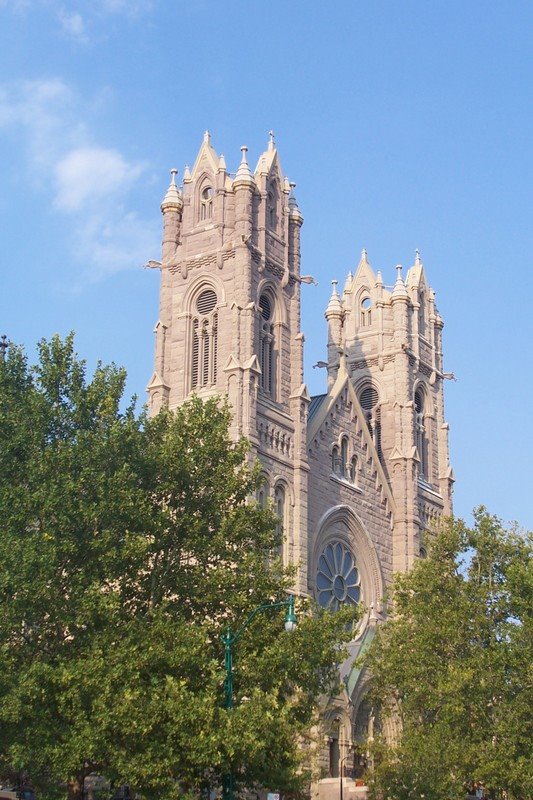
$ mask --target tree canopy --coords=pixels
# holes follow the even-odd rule
[[[276,612],[257,617],[235,647],[235,709],[223,709],[223,650],[220,637],[228,625],[235,629],[257,605],[285,598],[293,577],[276,556],[281,541],[272,512],[250,501],[259,479],[244,441],[232,442],[228,432],[230,409],[218,399],[193,399],[174,413],[164,412],[151,419],[123,405],[124,370],[98,365],[90,380],[69,336],[64,342],[57,337],[40,343],[38,365],[30,367],[22,351],[13,347],[0,367],[0,774],[14,770],[27,775],[43,797],[79,793],[85,775],[96,771],[117,784],[131,784],[142,797],[175,798],[220,785],[222,775],[233,772],[239,786],[261,785],[286,792],[298,792],[306,778],[299,741],[313,720],[317,697],[332,686],[346,637],[347,613],[334,616],[309,607],[299,599],[299,624],[294,634],[283,631],[283,615]]]
[[[397,800],[424,797],[428,800],[465,797],[465,786],[481,780],[489,797],[525,800],[533,796],[533,715],[533,575],[531,534],[505,529],[500,520],[480,508],[475,514],[475,525],[471,530],[460,522],[451,522],[432,542],[428,559],[420,560],[411,573],[398,576],[393,593],[392,618],[380,628],[367,659],[373,675],[373,700],[381,710],[383,730],[390,721],[399,723],[400,731],[394,748],[380,738],[375,743],[374,796]]]

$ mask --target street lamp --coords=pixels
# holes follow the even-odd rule
[[[341,759],[340,764],[340,769],[339,773],[340,779],[340,792],[339,796],[340,800],[343,800],[343,780],[344,766],[346,761],[351,757],[353,758],[353,745],[349,747],[349,752]]]
[[[294,607],[294,596],[290,595],[286,600],[263,604],[254,609],[239,630],[234,634],[229,627],[221,637],[224,647],[224,664],[225,668],[224,693],[224,709],[232,710],[234,704],[233,689],[233,646],[240,638],[255,617],[260,613],[273,609],[287,607],[284,625],[287,632],[291,632],[295,630],[297,623]],[[223,800],[233,800],[234,794],[234,775],[230,773],[223,777]]]

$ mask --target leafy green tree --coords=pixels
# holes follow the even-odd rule
[[[258,615],[235,647],[235,708],[229,713],[223,707],[222,633],[229,625],[235,631],[257,605],[285,598],[293,577],[275,556],[280,543],[272,513],[248,501],[256,490],[257,471],[250,463],[247,442],[229,439],[230,409],[218,400],[193,400],[174,413],[164,412],[152,419],[121,406],[125,375],[119,368],[98,366],[89,381],[70,337],[64,342],[57,337],[40,345],[38,366],[30,368],[22,352],[13,348],[0,370],[0,770],[24,772],[44,796],[80,795],[86,774],[97,771],[116,784],[130,783],[140,795],[172,799],[220,785],[223,774],[234,773],[238,787],[259,784],[289,792],[299,792],[307,777],[298,742],[313,722],[317,697],[334,683],[349,614],[333,616],[311,609],[300,599],[298,630],[291,634],[284,632],[282,612]]]
[[[460,522],[450,522],[432,543],[429,558],[419,561],[411,573],[396,577],[391,620],[381,627],[368,656],[368,664],[374,676],[374,700],[381,710],[383,730],[397,722],[400,730],[394,747],[382,739],[376,742],[373,796],[397,800],[424,797],[428,800],[465,797],[464,785],[481,780],[492,797],[524,800],[533,796],[532,720],[533,686],[531,667],[533,660],[533,576],[531,535],[504,529],[500,521],[480,507],[475,514],[475,527],[469,530]]]

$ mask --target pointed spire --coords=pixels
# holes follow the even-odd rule
[[[338,280],[332,280],[332,294],[330,299],[325,313],[326,319],[328,319],[332,316],[342,316],[342,306],[339,294],[338,293],[337,288]]]
[[[294,194],[294,190],[296,187],[296,183],[294,182],[290,182],[289,185],[290,192],[289,195],[288,204],[291,209],[296,207],[297,209],[298,205]]]
[[[275,137],[274,133],[271,129],[269,132],[269,136],[268,149],[269,151],[273,151],[275,148]]]
[[[353,275],[351,271],[349,271],[346,280],[343,292],[345,294],[351,291],[352,284],[353,280]]]
[[[183,206],[183,201],[180,193],[178,190],[176,183],[176,176],[178,172],[177,168],[170,169],[171,175],[171,181],[161,205],[161,209],[163,212],[169,209],[181,210]]]
[[[299,224],[303,224],[303,215],[302,215],[295,197],[294,190],[296,186],[296,183],[290,181],[289,186],[289,190],[288,204],[290,216],[290,219]]]
[[[376,277],[376,281],[375,285],[381,287],[383,287],[383,282],[382,275],[380,270],[378,270]]]
[[[358,269],[359,269],[363,266],[370,267],[370,265],[368,259],[368,254],[366,248],[363,248],[361,252],[360,260],[358,265]]]
[[[404,282],[401,273],[402,269],[402,265],[396,265],[397,277],[394,288],[392,294],[392,301],[399,299],[408,299],[409,296]]]
[[[190,169],[188,163],[185,167],[183,179],[183,183],[189,183],[192,181]]]
[[[221,154],[219,160],[218,167],[218,171],[226,171],[227,169],[225,160],[224,155]]]
[[[251,187],[255,186],[255,181],[248,164],[246,154],[248,150],[247,146],[242,146],[241,148],[242,155],[242,159],[238,169],[233,183],[234,187],[242,185],[246,185]]]

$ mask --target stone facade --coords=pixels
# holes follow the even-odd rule
[[[148,387],[151,414],[165,406],[175,408],[194,392],[202,397],[226,393],[234,410],[233,434],[246,436],[263,469],[264,481],[258,500],[272,502],[285,530],[284,559],[298,566],[295,591],[315,596],[324,606],[362,600],[367,610],[342,671],[345,690],[340,697],[330,698],[323,715],[326,742],[322,756],[323,775],[337,779],[342,764],[350,765],[349,748],[366,734],[373,717],[364,700],[369,676],[352,665],[353,657],[367,645],[384,613],[383,599],[394,572],[409,569],[424,552],[424,537],[435,519],[451,513],[453,476],[448,459],[448,433],[443,402],[442,322],[418,252],[404,280],[399,266],[395,286],[386,289],[380,273],[372,270],[364,250],[355,274],[349,274],[341,295],[335,286],[325,314],[328,330],[327,388],[324,394],[310,399],[303,377],[303,336],[300,325],[300,284],[311,280],[300,273],[300,235],[303,219],[290,184],[282,172],[273,136],[252,173],[244,149],[236,175],[229,175],[223,156],[217,156],[207,132],[192,170],[186,167],[181,188],[176,185],[175,172],[161,207],[163,215],[162,261],[149,263],[161,270],[160,316],[156,326],[155,370]]]

